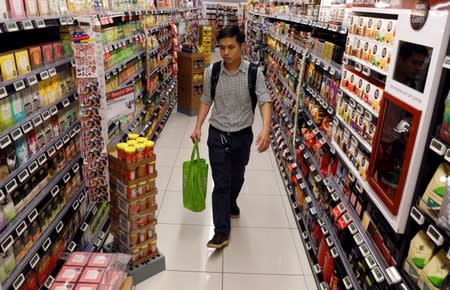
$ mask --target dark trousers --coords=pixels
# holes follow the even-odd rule
[[[230,232],[230,207],[237,204],[235,203],[244,182],[245,166],[249,163],[250,150],[253,139],[253,134],[250,127],[235,133],[226,133],[218,130],[210,125],[207,144],[209,149],[209,160],[211,167],[212,175],[214,182],[214,187],[212,195],[212,200],[213,220],[216,233],[222,233],[228,236]]]

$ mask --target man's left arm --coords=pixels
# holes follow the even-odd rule
[[[267,89],[265,82],[265,78],[261,70],[258,69],[256,84],[256,93],[263,122],[263,126],[262,130],[258,136],[257,135],[256,144],[258,147],[258,151],[261,153],[267,150],[270,144],[270,131],[272,116],[272,104],[268,94]]]

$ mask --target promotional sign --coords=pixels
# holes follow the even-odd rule
[[[107,117],[108,121],[115,119],[119,117],[128,115],[134,112],[135,108],[134,101],[135,103],[134,86],[135,85],[131,85],[108,93],[107,94]]]

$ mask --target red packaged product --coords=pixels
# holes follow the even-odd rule
[[[49,64],[54,63],[53,45],[52,44],[42,45],[42,51],[44,62],[45,64]]]
[[[60,60],[64,58],[64,54],[62,44],[61,42],[57,42],[53,43],[53,51],[54,59],[56,60]]]

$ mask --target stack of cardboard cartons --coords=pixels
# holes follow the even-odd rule
[[[210,25],[201,25],[200,28],[199,49],[200,52],[204,54],[205,64],[210,64],[211,62],[211,53],[214,47],[215,42],[214,38],[214,34],[213,27]]]
[[[111,220],[112,224],[111,231],[114,237],[114,248],[118,251],[132,255],[130,264],[137,265],[153,257],[157,254],[157,246],[156,248],[157,237],[155,232],[156,220],[156,212],[157,208],[156,199],[157,190],[155,184],[155,179],[157,175],[155,168],[156,157],[153,153],[153,142],[149,143],[145,138],[130,135],[127,143],[119,143],[116,148],[109,150],[109,156],[111,195]]]

